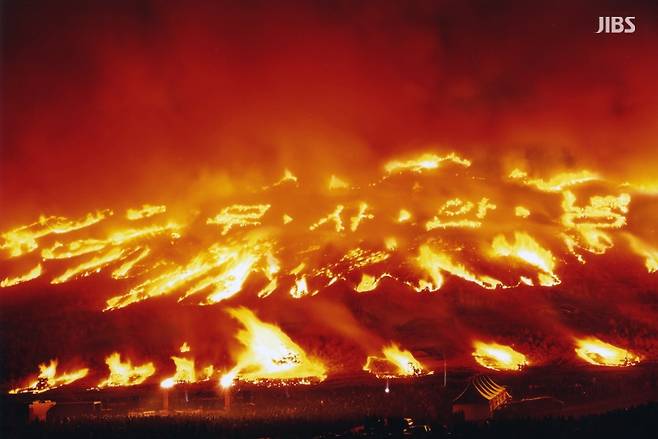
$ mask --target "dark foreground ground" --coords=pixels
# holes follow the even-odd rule
[[[31,423],[4,432],[3,437],[8,438],[230,438],[292,438],[409,437],[483,438],[605,438],[609,437],[626,438],[658,438],[658,403],[651,403],[637,407],[577,418],[569,417],[507,420],[495,419],[481,423],[461,422],[447,425],[439,424],[415,424],[411,427],[407,420],[399,418],[378,418],[350,419],[321,422],[297,418],[291,419],[282,418],[271,420],[231,419],[197,416],[169,416],[106,418],[87,418],[45,423]]]
[[[370,376],[334,378],[316,385],[306,386],[267,387],[243,384],[232,387],[228,402],[224,392],[213,382],[177,387],[167,392],[155,385],[96,390],[68,387],[35,395],[27,394],[0,396],[0,438],[213,438],[234,437],[239,438],[428,437],[473,438],[552,438],[575,437],[658,438],[658,371],[654,363],[629,368],[561,367],[531,368],[520,374],[494,373],[494,380],[507,388],[513,400],[493,414],[493,419],[482,422],[465,422],[463,413],[456,412],[453,401],[470,381],[473,371],[452,371],[444,384],[442,373],[418,378],[385,381]],[[53,405],[42,417],[46,422],[36,421],[34,405],[42,407],[43,401]]]

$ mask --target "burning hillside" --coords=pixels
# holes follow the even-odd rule
[[[608,255],[614,260],[625,260],[641,286],[653,282],[653,253],[644,237],[644,219],[633,217],[632,199],[645,197],[637,189],[596,176],[597,186],[591,186],[590,171],[531,178],[517,170],[483,185],[476,175],[477,166],[467,159],[454,154],[424,154],[386,163],[380,178],[365,186],[318,187],[312,208],[302,203],[310,189],[289,168],[273,184],[244,192],[249,202],[172,214],[166,205],[147,204],[121,212],[106,208],[75,218],[41,215],[35,222],[8,230],[1,235],[7,270],[17,274],[2,281],[3,288],[14,289],[34,283],[56,291],[59,285],[73,285],[90,276],[102,280],[101,290],[108,293],[98,313],[115,313],[148,301],[174,299],[171,307],[230,305],[243,295],[256,308],[287,298],[312,305],[318,296],[330,301],[337,289],[376,298],[388,289],[426,301],[440,301],[442,291],[469,286],[472,295],[509,295],[515,289],[528,296],[552,288],[570,289],[583,272],[582,265],[599,264],[597,258]],[[236,334],[245,351],[237,357],[237,364],[220,379],[225,386],[237,378],[249,380],[325,378],[325,365],[307,358],[303,350],[278,329],[260,321],[247,308],[232,308],[228,313],[246,327]],[[514,371],[528,364],[527,355],[534,361],[546,362],[545,352],[519,353],[506,346],[477,343],[473,357],[482,367]],[[394,346],[383,349],[384,359],[369,355],[365,369],[379,376],[420,375],[424,368],[411,354]],[[106,361],[112,373],[99,387],[139,384],[155,372],[153,365],[131,366],[114,353]],[[194,359],[175,355],[176,374],[161,381],[165,387],[197,380]],[[496,197],[489,187],[529,197],[523,201],[525,214],[519,217],[516,197]],[[371,328],[363,340],[355,340],[364,347],[373,346],[378,336]],[[583,353],[582,345],[576,352],[589,363],[601,363],[600,355]],[[457,197],[460,192],[471,193],[480,190],[488,195],[480,197]],[[461,182],[434,193],[447,179]],[[333,330],[340,332],[336,321]]]
[[[610,181],[605,189],[613,195],[595,195],[579,200],[573,190],[589,182],[578,174],[561,174],[550,178],[522,181],[536,193],[524,203],[537,205],[534,212],[512,220],[516,208],[505,199],[495,200],[485,197],[473,201],[449,195],[481,189],[482,183],[467,186],[478,174],[450,168],[443,171],[449,179],[461,181],[442,196],[431,195],[433,185],[440,184],[446,177],[423,174],[441,173],[440,165],[449,158],[465,168],[472,163],[453,154],[444,156],[427,155],[401,162],[389,162],[381,179],[365,187],[342,188],[339,192],[315,196],[315,212],[297,203],[301,184],[289,170],[277,183],[245,196],[258,203],[227,205],[214,215],[195,210],[187,213],[185,219],[167,217],[167,206],[147,205],[121,213],[108,209],[95,211],[79,219],[43,215],[35,222],[3,232],[0,247],[16,275],[2,280],[3,289],[45,277],[52,285],[65,283],[103,272],[118,281],[130,280],[128,289],[107,299],[105,311],[117,310],[150,299],[173,294],[178,301],[209,305],[227,300],[239,293],[250,276],[264,280],[258,298],[286,291],[295,299],[313,295],[341,280],[358,292],[372,292],[385,277],[420,291],[438,291],[451,276],[490,290],[515,288],[521,285],[550,287],[561,284],[560,272],[567,272],[569,264],[585,263],[595,255],[603,255],[616,245],[652,273],[656,258],[650,244],[642,238],[643,228],[633,231],[628,222],[644,222],[629,213],[632,189]],[[497,183],[511,192],[517,191],[514,172]],[[400,193],[405,208],[396,216],[399,205],[388,198],[392,192]],[[552,199],[557,205],[552,209],[560,214],[551,220],[546,202]],[[35,266],[23,274],[13,267]],[[335,247],[335,256],[328,253],[329,245]]]
[[[66,386],[101,391],[157,383],[159,391],[172,393],[201,382],[228,389],[240,383],[271,385],[326,383],[330,377],[359,375],[394,383],[422,379],[444,367],[522,375],[531,367],[548,365],[625,367],[658,360],[658,230],[658,190],[654,115],[658,109],[657,62],[644,54],[655,38],[638,32],[631,47],[628,39],[592,41],[591,30],[565,37],[581,20],[562,21],[562,11],[517,5],[495,17],[499,29],[517,29],[513,38],[494,32],[488,18],[462,18],[465,6],[387,3],[387,7],[318,4],[231,6],[218,2],[184,10],[148,2],[89,5],[68,14],[52,3],[33,10],[17,2],[8,9],[6,54],[3,60],[3,118],[0,192],[4,215],[0,218],[1,382],[11,393],[37,393]],[[645,60],[642,70],[625,62],[633,55]],[[583,6],[583,21],[598,16]],[[481,6],[477,17],[490,17],[489,9]]]

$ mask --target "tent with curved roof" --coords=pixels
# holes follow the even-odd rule
[[[505,387],[497,384],[489,377],[485,375],[477,375],[472,378],[464,389],[453,401],[453,413],[463,412],[465,420],[482,420],[490,418],[494,411],[503,406],[511,400],[511,396],[507,391]]]

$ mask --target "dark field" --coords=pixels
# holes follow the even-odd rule
[[[140,437],[449,437],[459,438],[480,437],[655,437],[658,432],[658,390],[656,364],[644,364],[633,368],[617,369],[559,367],[529,369],[520,374],[491,373],[492,378],[508,388],[514,400],[486,421],[466,423],[461,415],[452,413],[452,400],[463,389],[473,372],[465,370],[449,372],[446,388],[441,374],[412,379],[389,380],[389,393],[385,392],[386,381],[367,376],[333,378],[317,385],[305,386],[263,387],[243,383],[231,389],[230,406],[227,410],[222,390],[209,383],[175,387],[168,395],[168,410],[164,410],[164,390],[154,386],[110,389],[101,391],[61,389],[37,395],[6,396],[2,399],[3,437],[129,438]],[[57,401],[43,422],[28,422],[28,404],[36,399]]]
[[[36,423],[8,430],[5,437],[46,438],[58,437],[67,438],[169,438],[184,437],[197,438],[308,437],[326,438],[353,437],[436,437],[469,438],[487,437],[502,438],[560,438],[581,437],[655,438],[658,431],[658,404],[652,403],[642,406],[579,418],[567,417],[556,417],[541,419],[492,420],[485,423],[459,422],[449,425],[433,423],[421,425],[428,428],[429,432],[407,427],[404,418],[357,418],[331,422],[296,418],[282,418],[267,420],[228,419],[202,416],[180,416],[137,418],[83,418],[71,421],[51,423]]]

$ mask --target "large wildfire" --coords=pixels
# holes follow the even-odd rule
[[[170,296],[181,305],[230,304],[236,296],[249,295],[265,303],[273,297],[287,296],[294,300],[311,301],[318,295],[331,295],[337,286],[375,297],[391,287],[402,294],[438,294],[451,285],[472,284],[484,294],[510,294],[506,290],[521,289],[532,295],[532,289],[569,285],[569,266],[586,264],[595,257],[617,251],[639,266],[644,262],[647,277],[655,271],[655,252],[650,244],[628,227],[633,188],[620,184],[609,194],[577,197],[575,189],[603,178],[586,171],[531,178],[517,168],[505,177],[511,191],[521,184],[536,195],[526,200],[520,216],[517,201],[490,196],[464,198],[446,194],[443,201],[421,196],[443,174],[469,181],[472,161],[454,154],[427,154],[386,163],[381,178],[365,188],[338,184],[331,178],[325,197],[317,197],[314,210],[298,203],[295,196],[305,186],[288,168],[283,177],[249,195],[253,202],[225,205],[216,213],[197,210],[183,217],[170,214],[166,205],[147,204],[121,213],[108,209],[91,212],[78,219],[43,215],[35,222],[3,232],[1,245],[10,269],[18,273],[1,281],[3,289],[31,283],[70,284],[92,276],[106,279],[113,292],[99,311],[119,313],[140,303]],[[236,357],[236,364],[220,377],[221,385],[227,387],[236,379],[254,382],[323,380],[328,372],[320,359],[314,359],[278,327],[260,320],[250,309],[228,308],[229,315],[245,327],[235,335],[244,349]],[[378,376],[417,376],[428,372],[410,352],[393,344],[382,349],[383,357],[368,355],[364,369]],[[505,345],[476,342],[472,358],[483,367],[499,370],[519,370],[530,363],[525,355]],[[577,357],[593,364],[623,366],[638,363],[641,357],[594,339],[578,340]],[[142,383],[157,371],[151,362],[136,367],[116,353],[105,358],[111,374],[97,387],[134,385]],[[177,372],[161,381],[162,388],[212,378],[215,365],[209,364],[198,374],[187,342],[180,347],[181,356],[171,356]],[[75,381],[66,377],[54,379],[54,363],[41,371],[45,378],[11,392],[52,388]],[[401,198],[402,204],[381,199],[383,195],[408,187],[411,197]],[[562,212],[550,222],[544,200],[556,199]],[[21,266],[31,267],[24,274],[18,271]]]
[[[543,192],[560,194],[562,214],[552,227],[561,227],[551,236],[543,236],[544,244],[525,230],[538,227],[531,222],[532,212],[524,207],[523,222],[512,221],[513,237],[491,232],[508,226],[485,223],[490,211],[504,211],[486,197],[474,201],[455,197],[439,203],[437,211],[432,213],[432,203],[420,203],[417,213],[403,208],[397,217],[389,206],[375,207],[357,198],[376,196],[377,189],[395,176],[405,183],[404,173],[418,174],[438,168],[448,158],[467,168],[471,162],[453,155],[423,155],[413,160],[387,163],[385,175],[368,190],[345,188],[333,198],[353,199],[349,201],[338,201],[329,213],[310,223],[292,222],[295,217],[308,215],[308,211],[285,201],[278,208],[264,201],[259,204],[233,204],[222,208],[219,214],[205,218],[200,212],[182,222],[166,218],[167,207],[147,204],[138,209],[128,209],[121,218],[109,209],[96,211],[78,219],[42,215],[36,222],[3,232],[0,247],[16,266],[27,265],[27,260],[37,260],[29,271],[1,280],[3,289],[48,276],[51,285],[65,283],[103,272],[115,280],[133,280],[126,291],[107,299],[105,311],[115,310],[161,296],[175,295],[178,301],[209,305],[227,300],[239,293],[250,275],[257,275],[267,280],[256,296],[265,298],[276,291],[287,291],[294,299],[312,295],[338,281],[345,281],[357,292],[374,291],[383,278],[390,278],[420,291],[438,291],[451,276],[491,290],[535,285],[549,287],[560,284],[557,259],[550,247],[561,252],[560,259],[565,267],[569,262],[568,255],[577,262],[586,263],[586,255],[603,255],[615,245],[609,230],[626,228],[631,195],[623,190],[618,195],[592,196],[580,206],[575,205],[578,200],[570,188],[590,181],[577,174],[560,174],[549,179],[523,180],[522,184]],[[632,232],[623,232],[615,239],[644,263],[649,274],[655,271],[656,249]],[[204,234],[217,237],[209,247],[202,248],[182,262],[166,256],[164,247],[188,247],[193,244],[185,239],[186,232],[195,238],[199,228],[207,229]],[[339,237],[369,246],[349,248],[334,260],[309,266],[309,261],[322,258],[327,245]],[[293,185],[292,193],[299,187],[297,178],[286,169],[284,176],[272,186]],[[508,260],[516,272],[507,273],[504,280],[493,277]],[[483,267],[478,270],[469,267],[469,253],[475,252]],[[394,260],[414,274],[402,274],[399,266],[383,271]],[[463,244],[451,245],[448,241],[458,230]],[[110,230],[103,236],[98,224],[106,221]],[[446,235],[432,233],[436,228],[454,232]],[[266,200],[271,186],[259,191]],[[507,206],[507,212],[518,212],[518,206]],[[402,227],[412,216],[420,219]],[[514,181],[519,174],[516,169],[509,177]],[[379,241],[371,235],[376,232],[384,236]],[[361,272],[358,282],[353,280],[355,272]],[[419,187],[415,180],[412,193]],[[69,261],[65,266],[55,261]],[[425,238],[411,236],[424,233]]]
[[[550,11],[523,10],[530,25],[505,8],[497,25],[518,31],[492,36],[488,19],[462,20],[456,5],[371,7],[362,2],[327,12],[323,3],[227,8],[214,1],[198,11],[147,2],[140,8],[106,2],[65,16],[57,7],[30,8],[16,2],[9,9],[7,51],[3,66],[3,121],[0,169],[0,292],[1,306],[0,381],[10,393],[36,393],[57,388],[105,389],[154,384],[174,392],[204,381],[218,387],[328,383],[332,377],[357,375],[401,384],[452,366],[520,375],[534,367],[556,364],[587,368],[632,366],[658,360],[658,181],[655,172],[658,61],[642,52],[656,42],[639,31],[630,39],[603,39],[594,48],[590,31],[565,39]],[[644,61],[641,69],[626,62],[635,54]]]

